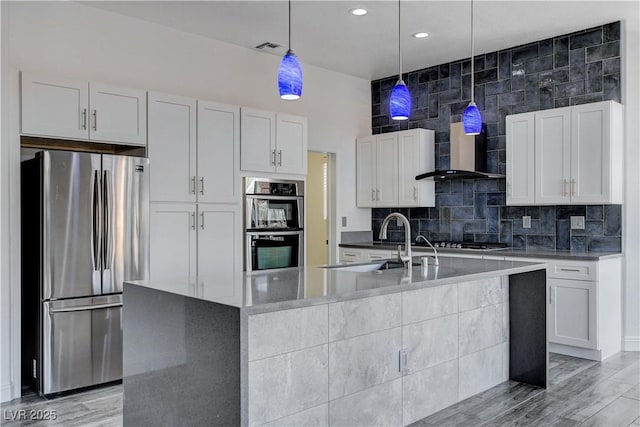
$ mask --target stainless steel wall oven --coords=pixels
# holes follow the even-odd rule
[[[263,270],[296,267],[302,266],[304,262],[304,182],[275,179],[259,178],[250,178],[246,177],[244,188],[245,198],[244,213],[245,235],[245,270],[249,272]]]

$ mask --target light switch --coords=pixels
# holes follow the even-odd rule
[[[585,229],[585,217],[583,216],[572,216],[570,217],[571,225],[571,229]]]
[[[341,219],[342,227],[346,227],[347,225],[347,218],[348,217],[345,216],[341,217]]]
[[[525,228],[531,228],[531,216],[523,216],[522,219],[522,227]]]

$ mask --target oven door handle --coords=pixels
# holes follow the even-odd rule
[[[267,231],[259,232],[247,231],[246,234],[248,236],[266,236],[271,235],[275,236],[286,235],[301,235],[305,232],[303,230],[299,230],[297,231]]]

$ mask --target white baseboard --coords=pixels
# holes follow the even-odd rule
[[[549,352],[551,352],[586,359],[598,361],[602,361],[603,359],[601,351],[570,346],[554,343],[548,343],[548,348]]]
[[[623,340],[623,350],[626,351],[640,351],[640,336],[626,336]]]
[[[11,383],[7,383],[0,386],[0,402],[5,402],[9,401],[13,399],[12,390],[13,388]]]

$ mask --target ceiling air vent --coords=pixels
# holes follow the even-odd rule
[[[267,41],[261,43],[254,47],[257,49],[262,50],[266,48],[272,49],[276,49],[282,46],[279,44]]]

